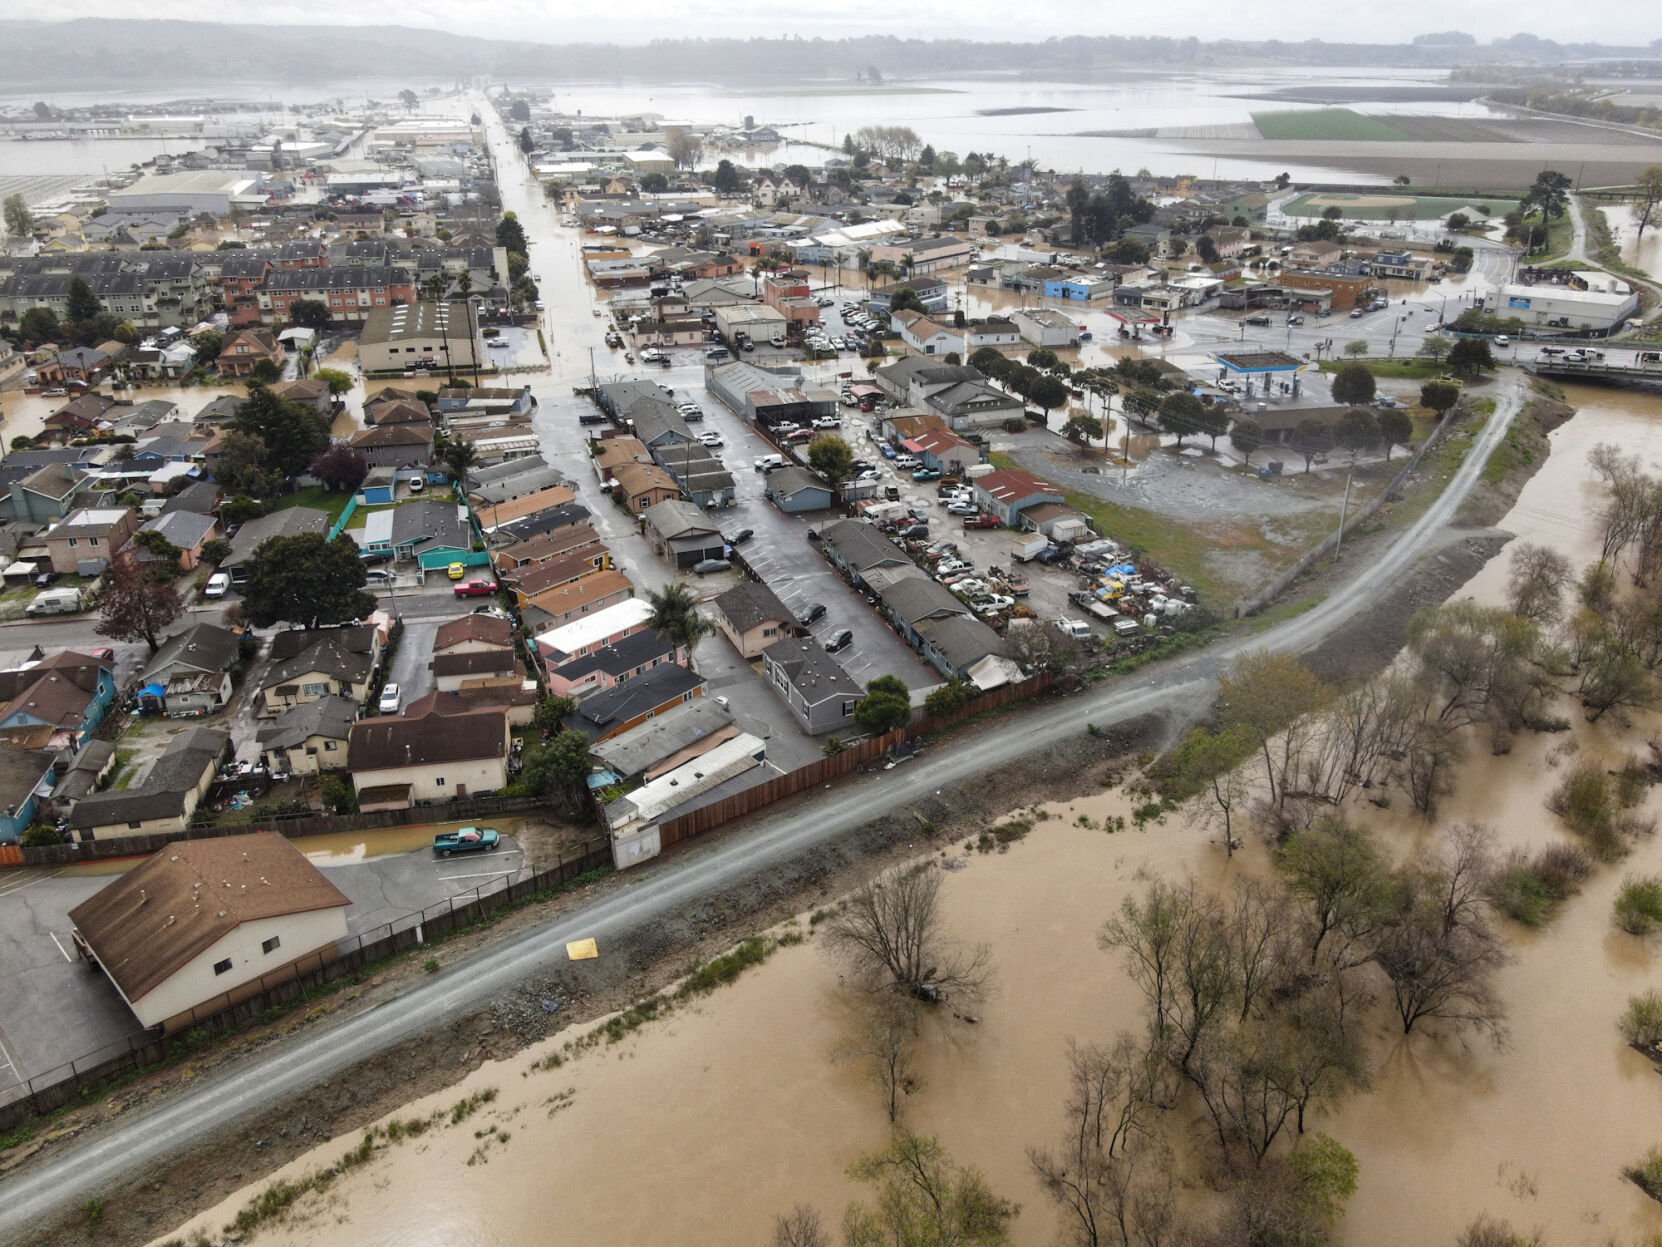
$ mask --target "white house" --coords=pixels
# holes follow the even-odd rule
[[[274,832],[173,842],[72,910],[73,940],[83,956],[97,963],[144,1026],[177,1030],[259,992],[261,975],[283,982],[285,972],[334,959],[336,943],[348,935],[345,913],[349,901],[291,842]]]
[[[954,352],[963,355],[965,347],[964,332],[936,321],[915,310],[906,309],[892,314],[891,321],[898,328],[903,342],[917,353],[925,355],[944,355]]]

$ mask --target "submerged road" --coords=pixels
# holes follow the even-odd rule
[[[1220,645],[1074,697],[1043,704],[1021,718],[1019,732],[989,732],[933,751],[913,764],[830,789],[810,807],[758,818],[750,828],[707,850],[680,853],[638,869],[624,888],[470,957],[391,1001],[231,1064],[152,1107],[138,1109],[23,1168],[0,1184],[0,1242],[31,1242],[30,1227],[113,1191],[221,1132],[285,1102],[298,1102],[311,1089],[410,1038],[476,1011],[538,973],[563,962],[566,941],[595,936],[602,944],[856,831],[881,810],[897,810],[971,777],[1049,749],[1085,730],[1088,723],[1109,727],[1154,712],[1197,713],[1209,702],[1218,673],[1242,652],[1263,649],[1294,653],[1311,649],[1391,592],[1419,557],[1435,546],[1523,405],[1520,387],[1508,386],[1456,475],[1436,501],[1381,554],[1311,610],[1251,637]],[[503,182],[514,179],[518,158],[492,111],[484,109]]]

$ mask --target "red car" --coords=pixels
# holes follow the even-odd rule
[[[976,515],[964,518],[963,526],[966,530],[971,529],[996,529],[1002,527],[1002,523],[997,517],[985,513],[981,513]]]
[[[496,587],[493,582],[485,580],[472,580],[454,585],[454,593],[456,597],[469,597],[488,596],[495,592]]]

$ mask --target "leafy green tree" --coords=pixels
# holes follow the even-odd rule
[[[862,729],[873,735],[880,735],[910,723],[912,711],[910,693],[905,684],[897,677],[891,675],[878,677],[867,684],[866,694],[856,705],[854,715],[856,721]]]
[[[1417,356],[1439,362],[1447,358],[1452,346],[1451,342],[1447,338],[1440,335],[1435,335],[1425,338],[1417,352]]]
[[[1421,388],[1419,398],[1420,405],[1435,412],[1441,418],[1458,403],[1461,392],[1460,387],[1450,383],[1433,381],[1425,383]]]
[[[713,626],[699,615],[697,595],[683,582],[674,582],[659,590],[648,590],[648,603],[652,611],[648,624],[658,635],[690,651],[696,642],[713,631]]]
[[[300,299],[291,304],[289,310],[290,321],[293,325],[318,331],[326,329],[332,321],[332,312],[325,301],[311,299]]]
[[[223,438],[213,466],[215,478],[230,491],[253,498],[274,499],[281,493],[284,483],[283,474],[271,465],[269,453],[261,437],[234,429]]]
[[[976,349],[969,358],[969,365],[990,377],[996,376],[1009,362],[1005,356],[995,348],[989,346]]]
[[[349,392],[354,387],[355,381],[351,374],[341,369],[324,367],[318,369],[312,374],[314,379],[324,383],[332,396],[339,396]]]
[[[1458,375],[1475,375],[1484,370],[1493,370],[1496,365],[1489,343],[1482,339],[1462,338],[1453,345],[1448,357],[1449,367]]]
[[[1371,403],[1376,393],[1375,378],[1365,365],[1358,363],[1348,363],[1341,366],[1334,376],[1331,388],[1333,400],[1338,404],[1357,405]]]
[[[916,1135],[902,1126],[896,1128],[888,1147],[859,1161],[848,1170],[851,1179],[876,1187],[877,1199],[873,1208],[851,1203],[844,1217],[845,1247],[1001,1247],[1009,1242],[1009,1224],[1017,1212],[1016,1206],[994,1194],[978,1170],[955,1167],[935,1139]]]
[[[1203,407],[1199,398],[1185,391],[1179,391],[1166,396],[1160,403],[1157,415],[1160,428],[1166,433],[1176,436],[1178,445],[1182,446],[1183,438],[1201,432]]]
[[[62,336],[62,328],[55,313],[48,307],[34,307],[25,311],[20,318],[18,326],[20,335],[24,343],[34,344],[58,341]]]
[[[230,541],[224,538],[213,538],[203,544],[200,552],[202,561],[211,566],[217,566],[223,563],[230,555],[232,551],[232,546]]]
[[[477,464],[478,452],[476,447],[472,442],[450,441],[445,444],[441,457],[456,484],[457,489],[463,494],[467,493],[471,470]]]
[[[504,247],[507,251],[528,254],[529,244],[523,227],[513,211],[505,211],[496,226],[495,235],[498,246]]]
[[[522,97],[515,97],[509,104],[509,116],[511,120],[522,122],[529,122],[531,114],[528,101]]]
[[[961,678],[955,678],[926,695],[923,708],[926,714],[932,717],[940,717],[954,714],[961,710],[971,701],[975,694],[973,687]]]
[[[546,695],[539,701],[534,714],[534,725],[545,735],[552,735],[560,730],[566,717],[575,712],[578,704],[576,698],[552,695]]]
[[[1058,378],[1047,375],[1040,375],[1032,380],[1026,391],[1026,398],[1044,410],[1048,411],[1066,403],[1068,396],[1067,385]]]
[[[259,438],[268,452],[267,466],[290,478],[299,475],[329,445],[329,430],[323,416],[314,409],[283,398],[273,393],[264,383],[250,383],[248,398],[238,406],[234,420],[234,430]]]
[[[1324,421],[1312,419],[1298,425],[1295,431],[1294,448],[1304,459],[1307,474],[1317,457],[1326,454],[1335,445],[1336,431],[1332,424]]]
[[[1387,461],[1396,446],[1408,446],[1413,437],[1413,422],[1406,412],[1399,408],[1387,408],[1381,410],[1376,417],[1381,441],[1385,446]]]
[[[1264,445],[1265,435],[1262,426],[1256,421],[1249,418],[1240,418],[1235,420],[1230,430],[1231,445],[1242,455],[1243,462],[1250,465],[1251,456]]]
[[[522,127],[518,137],[518,145],[523,154],[529,155],[536,149],[536,142],[528,127]]]
[[[92,320],[99,316],[103,310],[101,303],[85,280],[77,275],[71,279],[67,294],[66,317],[71,322],[78,323]]]
[[[223,336],[211,330],[196,334],[191,340],[195,356],[195,360],[198,365],[206,366],[215,362],[221,352],[223,344]]]
[[[889,307],[891,314],[909,310],[922,313],[926,310],[920,298],[910,286],[900,286],[891,295]]]
[[[1372,413],[1364,408],[1356,407],[1342,414],[1336,426],[1335,437],[1338,444],[1353,454],[1362,454],[1377,447],[1381,439],[1378,422]]]
[[[845,439],[836,434],[827,433],[814,437],[808,445],[807,456],[808,466],[827,480],[833,483],[843,481],[850,475],[854,456]]]
[[[262,628],[283,620],[312,628],[368,617],[376,608],[376,598],[363,590],[368,576],[356,544],[344,534],[330,542],[323,534],[310,533],[270,539],[260,545],[248,562],[243,606],[251,622]]]
[[[1548,169],[1539,173],[1526,193],[1523,203],[1525,207],[1538,209],[1546,220],[1565,215],[1568,210],[1568,196],[1573,184],[1569,176],[1559,171]]]
[[[1367,340],[1357,339],[1346,343],[1343,349],[1345,355],[1354,358],[1366,355],[1370,348]]]
[[[570,816],[583,815],[588,810],[587,779],[592,767],[588,752],[589,740],[581,731],[561,728],[550,740],[533,743],[525,751],[519,784],[560,807]]]
[[[7,234],[14,238],[23,238],[32,232],[34,221],[31,213],[20,193],[13,193],[5,198],[3,206],[3,217]]]
[[[739,172],[729,159],[720,160],[712,177],[712,184],[717,193],[728,194],[738,191],[743,186],[743,180]]]
[[[407,109],[412,110],[419,104],[419,96],[412,90],[407,88],[402,90],[397,94],[400,101]]]
[[[183,552],[158,530],[147,529],[134,533],[133,544],[153,556],[156,562],[153,574],[164,576],[178,570]]]
[[[1076,412],[1072,414],[1063,426],[1061,431],[1064,437],[1082,445],[1087,445],[1090,441],[1102,439],[1104,428],[1102,420],[1088,414]]]

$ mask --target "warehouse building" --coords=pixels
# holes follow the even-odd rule
[[[358,343],[358,358],[365,375],[409,372],[416,369],[475,371],[480,365],[483,352],[477,324],[467,303],[420,302],[370,310]]]
[[[1497,317],[1521,319],[1528,327],[1556,328],[1582,332],[1609,333],[1639,311],[1638,295],[1631,284],[1620,278],[1597,270],[1574,270],[1567,273],[1563,284],[1553,283],[1531,285],[1509,284],[1502,286],[1491,310]]]
[[[206,170],[200,171],[148,175],[130,187],[109,191],[106,198],[109,211],[121,213],[178,213],[193,217],[200,214],[222,217],[230,215],[235,206],[255,206],[264,200],[263,182],[260,173],[250,170]]]

